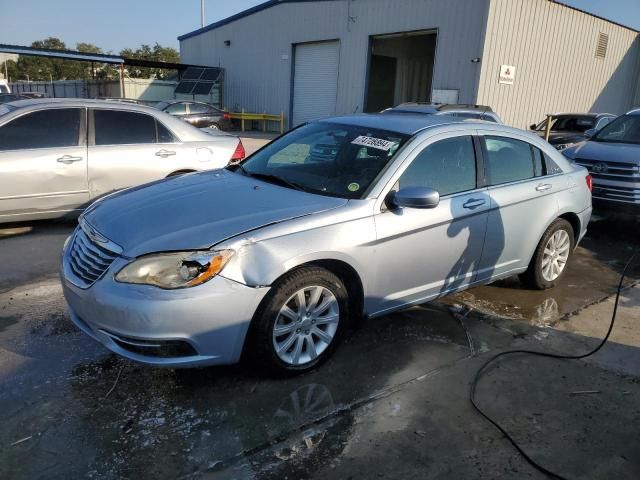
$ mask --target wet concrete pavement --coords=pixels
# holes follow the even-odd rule
[[[624,261],[640,241],[636,228],[613,222],[594,222],[561,287],[544,292],[524,291],[515,279],[476,289],[366,323],[316,372],[286,380],[265,379],[241,366],[180,371],[145,368],[114,356],[75,329],[68,320],[57,279],[57,255],[72,225],[45,221],[34,225],[31,232],[0,232],[0,392],[0,478],[368,478],[543,478],[519,457],[499,433],[473,412],[468,402],[468,384],[479,365],[492,353],[516,346],[579,352],[594,344],[603,333],[612,300],[602,300],[612,293]],[[624,298],[625,318],[612,344],[596,360],[565,362],[519,358],[495,366],[477,390],[481,403],[504,423],[530,453],[547,466],[573,478],[640,478],[640,371],[640,326],[633,323],[640,297],[635,288]],[[597,394],[571,395],[589,389]]]

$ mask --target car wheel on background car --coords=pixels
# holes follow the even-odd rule
[[[540,290],[549,288],[555,286],[565,272],[569,260],[573,252],[575,243],[574,230],[570,223],[566,220],[559,218],[553,222],[545,232],[537,247],[532,259],[527,270],[520,277],[523,282],[528,286]]]
[[[220,130],[220,126],[216,123],[213,123],[209,125],[208,128],[215,130]]]
[[[251,325],[245,353],[257,366],[275,374],[283,375],[300,373],[312,369],[320,364],[330,356],[346,330],[349,317],[349,306],[347,290],[341,280],[328,270],[318,267],[302,267],[288,274],[276,283],[257,311]]]

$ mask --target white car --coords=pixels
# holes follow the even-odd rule
[[[238,161],[244,159],[244,149],[238,137],[222,133],[211,135],[154,108],[133,104],[81,99],[35,99],[5,103],[0,108],[0,223],[60,217],[70,213],[79,213],[95,199],[117,190],[184,173],[225,167],[230,161]]]

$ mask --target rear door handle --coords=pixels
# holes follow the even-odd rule
[[[57,162],[66,164],[70,164],[76,162],[82,161],[84,157],[73,156],[69,155],[65,155],[56,159]]]
[[[483,199],[472,199],[474,198],[467,200],[463,205],[464,208],[469,209],[474,209],[481,206],[485,204],[487,202]]]
[[[167,158],[167,157],[176,155],[176,153],[177,152],[173,151],[163,149],[155,153],[155,155],[163,158]]]
[[[542,192],[548,190],[552,188],[552,185],[550,184],[541,184],[536,187],[536,191]]]

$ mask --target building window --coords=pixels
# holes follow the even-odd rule
[[[600,32],[598,38],[596,49],[596,58],[605,58],[606,56],[609,38],[608,34]]]

